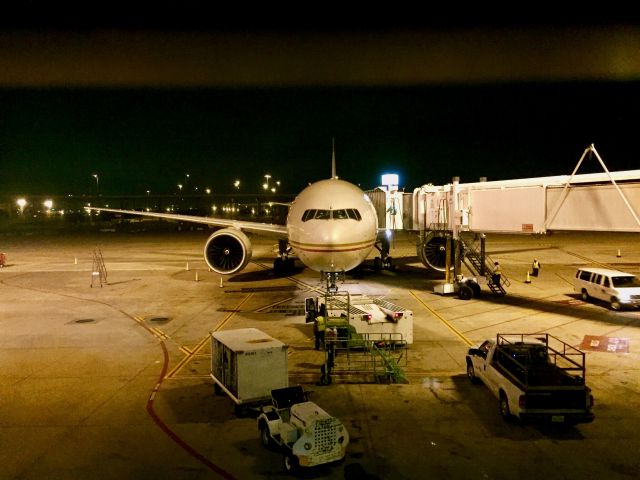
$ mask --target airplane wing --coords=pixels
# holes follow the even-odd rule
[[[107,208],[91,207],[84,207],[88,211],[103,211],[115,213],[151,217],[170,220],[202,224],[214,226],[229,227],[247,232],[260,234],[281,239],[288,239],[287,226],[274,224],[246,221],[187,215],[162,213],[131,210],[124,210]]]

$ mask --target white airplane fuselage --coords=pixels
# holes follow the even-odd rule
[[[366,194],[355,185],[335,178],[316,182],[305,188],[296,198],[290,207],[287,219],[288,242],[302,263],[313,270],[321,272],[342,272],[350,270],[361,264],[367,257],[375,244],[377,235],[377,217],[374,206]]]

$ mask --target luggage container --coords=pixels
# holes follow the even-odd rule
[[[271,393],[273,389],[288,387],[288,345],[274,338],[255,328],[245,328],[215,332],[211,333],[211,377],[215,383],[214,387],[217,394],[226,393],[235,404],[236,415],[243,416],[252,408],[256,408],[271,401]]]

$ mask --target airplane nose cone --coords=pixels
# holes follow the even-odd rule
[[[367,236],[353,228],[342,228],[345,226],[326,224],[319,230],[307,235],[297,250],[298,255],[305,264],[316,271],[335,272],[347,271],[353,269],[365,260],[374,244],[375,236]]]

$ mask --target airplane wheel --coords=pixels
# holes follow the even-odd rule
[[[376,257],[374,260],[374,270],[376,271],[380,271],[382,268],[382,261],[380,257]]]
[[[391,271],[395,270],[395,266],[393,263],[393,258],[389,256],[389,257],[386,258],[385,263],[386,269],[391,270]]]

